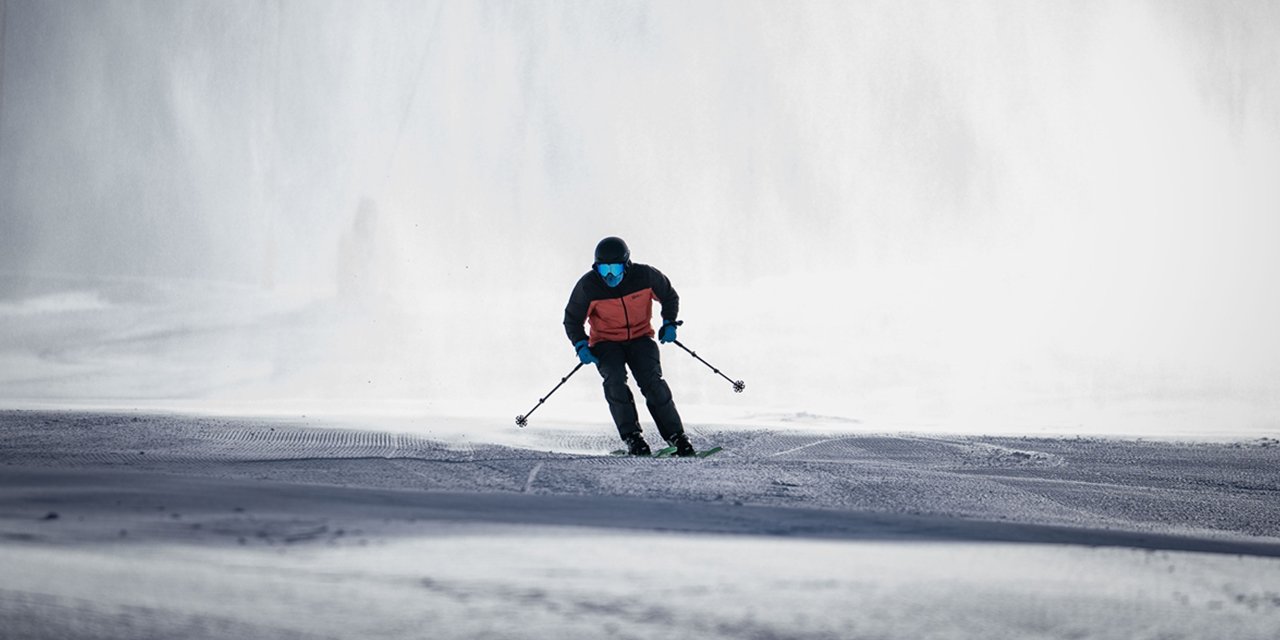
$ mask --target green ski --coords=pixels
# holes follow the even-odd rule
[[[672,446],[663,448],[651,453],[649,456],[632,456],[636,457],[671,458],[675,457],[676,447]],[[694,457],[703,458],[708,457],[722,451],[722,447],[715,446],[696,453]],[[610,451],[610,455],[617,456],[630,456],[627,450],[622,449]]]

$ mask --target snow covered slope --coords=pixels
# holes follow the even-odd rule
[[[472,637],[1043,638],[1219,637],[1273,638],[1280,629],[1280,510],[1276,509],[1280,443],[1270,440],[1217,444],[1081,439],[960,438],[847,431],[823,434],[774,429],[700,429],[693,439],[724,445],[727,451],[706,461],[625,459],[605,456],[611,437],[546,431],[544,447],[446,443],[404,434],[319,429],[281,420],[23,411],[0,413],[0,545],[0,617],[23,637]]]

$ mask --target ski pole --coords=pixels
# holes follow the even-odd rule
[[[521,428],[527,426],[527,418],[539,407],[574,374],[586,363],[580,362],[576,367],[560,380],[560,381],[547,395],[539,399],[538,403],[528,412],[522,415],[518,415],[515,419],[516,425]]]
[[[721,376],[732,384],[735,393],[740,393],[744,391],[746,383],[740,380],[735,381],[731,379],[715,367],[702,358],[695,352],[684,345],[678,340],[672,340],[673,343],[686,351],[696,359],[711,369],[715,373]],[[676,322],[677,327],[684,323]]]

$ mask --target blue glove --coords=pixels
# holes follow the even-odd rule
[[[598,364],[599,360],[591,351],[587,340],[581,340],[574,345],[577,350],[577,354],[582,364]]]
[[[665,321],[659,332],[659,343],[670,343],[676,340],[676,330],[679,323],[672,321]]]

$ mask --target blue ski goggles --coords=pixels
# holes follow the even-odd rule
[[[597,264],[596,268],[599,274],[603,277],[613,276],[615,278],[621,277],[624,271],[625,265],[619,263],[603,264]]]

